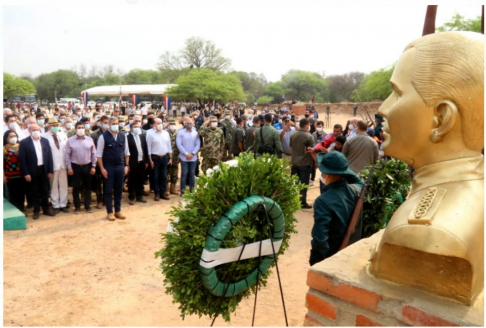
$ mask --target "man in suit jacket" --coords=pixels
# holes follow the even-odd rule
[[[67,206],[68,196],[68,187],[66,163],[64,158],[65,148],[67,141],[67,137],[64,133],[60,131],[61,124],[54,118],[49,118],[48,123],[49,132],[44,133],[42,137],[48,140],[51,150],[53,161],[53,177],[49,179],[51,192],[50,195],[52,206],[54,209],[54,213],[57,214],[61,211],[66,213],[70,212]]]
[[[31,136],[20,141],[19,156],[19,160],[21,169],[27,184],[27,191],[31,193],[34,210],[33,220],[39,219],[40,208],[42,204],[43,214],[50,216],[55,216],[55,214],[49,207],[48,195],[49,189],[49,179],[53,177],[53,161],[50,144],[48,140],[41,137],[41,128],[36,124],[30,124],[29,131]]]
[[[130,167],[128,179],[129,203],[131,205],[135,204],[135,199],[139,202],[146,203],[147,201],[143,198],[144,192],[145,170],[148,166],[148,153],[146,139],[145,135],[142,132],[140,121],[134,121],[130,126],[130,133],[127,134],[127,139],[130,153],[129,164]]]

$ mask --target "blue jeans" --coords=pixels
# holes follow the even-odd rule
[[[154,164],[154,192],[156,196],[164,196],[166,191],[167,183],[167,176],[169,156],[167,155],[163,157],[152,155],[152,160]]]
[[[113,213],[113,188],[114,190],[114,199],[115,213],[121,212],[121,204],[123,185],[125,173],[125,167],[121,165],[109,165],[104,167],[108,174],[108,178],[104,180],[104,194],[105,204],[107,209],[107,213],[109,214]]]
[[[188,161],[183,161],[181,160],[182,173],[181,174],[181,197],[185,191],[186,187],[186,181],[188,178],[189,187],[190,191],[192,191],[194,187],[195,183],[195,172],[197,161],[187,162]]]

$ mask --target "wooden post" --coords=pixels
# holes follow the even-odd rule
[[[428,5],[427,8],[426,16],[422,36],[435,33],[435,24],[437,9],[438,5]]]

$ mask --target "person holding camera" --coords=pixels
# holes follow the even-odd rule
[[[282,158],[282,145],[280,141],[279,133],[272,125],[272,114],[265,114],[264,119],[264,124],[255,135],[255,139],[253,148],[256,152],[256,157],[260,157],[262,155],[266,153],[274,155],[278,157],[278,158]]]

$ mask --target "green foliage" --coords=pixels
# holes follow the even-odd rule
[[[436,28],[436,32],[455,31],[468,31],[481,32],[481,18],[482,17],[478,16],[474,19],[466,19],[460,15],[456,12],[454,16],[447,22],[443,26]]]
[[[354,101],[360,101],[358,102],[376,100],[380,99],[384,100],[392,93],[392,88],[390,82],[391,77],[395,67],[395,65],[375,71],[364,77],[360,84],[359,88],[353,91],[351,98]]]
[[[400,205],[406,198],[411,188],[410,170],[405,162],[395,159],[387,160],[383,159],[375,164],[369,165],[359,173],[360,178],[364,181],[368,178],[371,166],[377,165],[377,167],[373,172],[367,189],[363,206],[363,221],[362,239],[368,237],[380,230],[386,227],[393,214]]]
[[[54,101],[55,92],[58,98],[63,97],[80,97],[80,92],[82,88],[82,83],[77,73],[70,70],[59,70],[54,72],[41,74],[34,79],[34,84],[38,92],[39,99],[49,99],[50,101]]]
[[[198,178],[194,192],[184,194],[185,207],[179,203],[168,213],[179,221],[172,222],[174,233],[162,233],[163,248],[155,255],[161,259],[160,267],[165,277],[166,293],[173,295],[173,303],[178,303],[182,318],[192,314],[213,316],[221,315],[227,322],[241,300],[252,295],[252,289],[231,297],[219,297],[212,294],[203,286],[199,276],[198,263],[205,244],[207,230],[217,222],[222,215],[238,202],[253,194],[271,198],[279,204],[285,216],[285,234],[279,254],[283,254],[288,247],[291,234],[296,233],[295,227],[296,221],[294,214],[300,207],[299,192],[304,186],[298,182],[298,178],[290,176],[283,168],[281,160],[273,156],[265,155],[255,160],[252,154],[242,154],[236,160],[225,163],[220,163],[217,169],[209,173],[210,177],[203,175]],[[236,247],[238,243],[251,243],[269,238],[267,232],[262,233],[257,229],[258,219],[256,213],[252,213],[239,221],[228,234],[221,247],[228,248]],[[247,276],[258,264],[257,258],[222,265],[216,268],[219,279],[225,282],[235,282]],[[265,286],[271,269],[260,280],[259,287]],[[238,165],[233,168],[230,163],[237,161]],[[236,266],[235,275],[231,275]]]
[[[247,92],[245,96],[245,101],[248,105],[249,104],[255,103],[255,96],[251,93]]]
[[[36,90],[33,84],[29,81],[4,72],[3,75],[3,90],[4,98],[9,98],[16,95],[36,94]]]
[[[293,99],[306,102],[311,100],[311,95],[315,94],[315,101],[320,102],[325,101],[327,93],[328,83],[322,76],[317,73],[295,70],[291,70],[282,76],[282,85],[285,91],[286,99]]]
[[[188,74],[180,77],[176,80],[177,86],[170,88],[167,92],[167,94],[175,99],[184,100],[197,100],[202,105],[207,105],[214,99],[225,102],[238,100],[243,101],[245,100],[245,95],[242,90],[241,83],[235,75],[229,74],[218,73],[210,69],[204,68],[190,70]]]
[[[347,74],[339,75],[334,75],[325,77],[329,84],[329,101],[335,103],[351,100],[351,96],[353,91],[358,88],[365,75],[364,73],[358,72],[352,72]]]
[[[275,103],[279,103],[281,99],[281,96],[285,93],[284,88],[281,81],[270,83],[266,86],[266,87],[264,91],[264,95],[271,97],[273,102]]]
[[[273,100],[273,98],[269,96],[263,96],[259,97],[257,101],[257,105],[266,105]]]
[[[258,75],[255,73],[248,73],[240,71],[234,71],[230,73],[238,77],[242,84],[243,90],[248,94],[252,94],[256,98],[260,97],[263,93],[268,82],[263,74]],[[246,101],[249,102],[255,102],[253,101]]]

